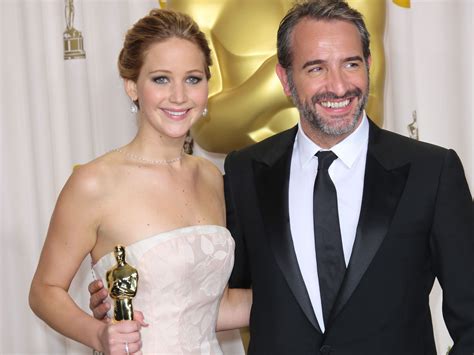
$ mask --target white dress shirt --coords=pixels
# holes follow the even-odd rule
[[[297,260],[317,319],[322,331],[325,331],[321,302],[316,259],[313,218],[313,190],[317,172],[318,160],[315,154],[321,149],[307,137],[299,124],[294,144],[291,162],[289,185],[289,209],[290,227]],[[347,266],[351,255],[361,208],[368,141],[369,124],[365,112],[363,120],[357,129],[351,135],[330,149],[339,157],[331,165],[328,172],[336,188],[340,227],[345,261]]]

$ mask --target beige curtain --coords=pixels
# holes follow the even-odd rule
[[[416,124],[420,140],[455,149],[463,162],[471,191],[474,187],[474,155],[472,142],[473,136],[473,104],[474,100],[473,83],[474,68],[473,53],[473,38],[474,0],[412,0],[410,8],[399,7],[392,1],[387,2],[387,20],[385,44],[387,63],[386,119],[385,127],[402,134],[409,135],[408,125],[413,124],[413,112],[416,111]],[[394,2],[406,3],[411,2],[398,0]]]
[[[128,106],[116,68],[115,61],[125,30],[140,16],[157,4],[154,0],[106,1],[75,1],[74,27],[83,33],[86,59],[63,60],[63,33],[66,27],[65,16],[65,0],[0,0],[1,28],[0,32],[1,64],[1,177],[1,226],[2,246],[1,255],[4,289],[1,293],[1,353],[16,354],[90,353],[90,350],[65,340],[33,315],[28,306],[27,296],[31,279],[36,266],[52,210],[57,196],[75,164],[85,162],[130,138],[134,131],[134,119],[128,112]],[[90,282],[87,261],[83,266],[71,289],[78,303],[87,307],[87,288],[77,286]]]

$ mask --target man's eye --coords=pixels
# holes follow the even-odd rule
[[[158,84],[165,84],[169,82],[168,78],[164,76],[161,76],[153,78],[153,81]]]
[[[314,67],[310,68],[309,72],[312,73],[318,73],[322,71],[324,69],[321,67]]]
[[[197,84],[202,81],[202,78],[201,77],[191,76],[192,77],[188,77],[186,80],[187,83],[195,85],[196,84]]]
[[[348,62],[346,65],[346,67],[350,69],[353,68],[358,68],[360,66],[358,62]]]

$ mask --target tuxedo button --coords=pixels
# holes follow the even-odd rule
[[[323,355],[329,355],[331,354],[332,350],[331,346],[327,345],[323,345],[320,349],[320,354]]]

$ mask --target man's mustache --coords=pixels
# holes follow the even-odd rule
[[[316,94],[312,96],[311,101],[313,105],[320,101],[337,100],[343,100],[352,97],[357,96],[355,97],[361,98],[363,94],[362,95],[362,90],[358,88],[354,88],[356,89],[349,90],[341,96],[338,95],[332,92],[328,92]]]

